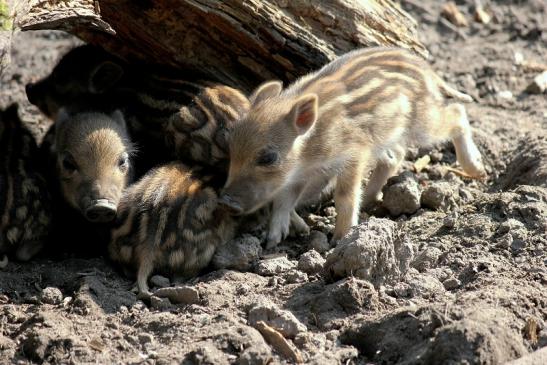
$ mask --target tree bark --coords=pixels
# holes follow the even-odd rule
[[[16,26],[22,30],[41,29],[62,29],[74,34],[88,42],[100,45],[131,62],[144,62],[200,72],[217,81],[248,90],[265,79],[277,79],[289,81],[311,70],[318,68],[339,55],[356,48],[377,45],[395,45],[411,49],[422,56],[427,57],[427,51],[417,39],[416,22],[391,0],[153,0],[32,0],[20,2]]]

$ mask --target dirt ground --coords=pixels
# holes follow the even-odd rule
[[[452,171],[456,157],[450,144],[430,150],[410,150],[401,175],[391,180],[384,191],[384,203],[363,216],[363,223],[333,249],[325,242],[333,227],[333,204],[315,207],[305,217],[315,230],[310,238],[289,240],[271,252],[262,251],[253,237],[246,237],[222,254],[238,256],[239,267],[248,271],[216,270],[169,290],[174,284],[159,276],[152,281],[168,298],[154,297],[149,305],[135,299],[132,281],[125,278],[103,258],[84,259],[75,257],[53,260],[45,255],[29,263],[10,262],[0,273],[0,364],[24,364],[28,363],[235,364],[292,363],[299,355],[305,363],[320,364],[497,364],[516,359],[547,345],[547,94],[534,95],[523,92],[539,71],[517,64],[520,56],[527,62],[547,63],[547,3],[540,0],[483,2],[494,19],[486,25],[472,21],[473,1],[456,1],[471,24],[456,31],[438,21],[442,3],[434,0],[401,2],[419,22],[421,38],[431,52],[433,66],[445,79],[478,101],[467,105],[476,140],[488,165],[489,179],[484,182],[468,180]],[[11,65],[1,76],[0,107],[16,101],[20,106],[20,116],[40,138],[49,123],[26,99],[23,85],[48,73],[59,57],[79,41],[59,32],[29,32],[16,35]],[[258,331],[261,319],[288,339],[290,352]],[[408,173],[425,158],[430,160],[419,173]],[[232,261],[229,257],[217,257],[215,263]],[[547,362],[537,351],[536,364]]]

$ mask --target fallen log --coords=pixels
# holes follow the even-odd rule
[[[131,62],[141,62],[200,72],[217,81],[248,90],[265,79],[277,79],[288,81],[323,65],[338,55],[356,48],[375,45],[395,45],[410,49],[426,58],[427,51],[417,38],[416,22],[392,0],[333,0],[325,1],[303,0],[100,0],[28,0],[16,2],[15,28],[23,30],[60,29],[76,35],[87,42],[100,45],[115,54]]]

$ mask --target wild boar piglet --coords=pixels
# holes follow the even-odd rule
[[[232,238],[235,233],[235,220],[223,209],[219,209],[217,193],[220,189],[225,179],[218,175],[208,175],[196,169],[191,169],[180,163],[174,162],[154,169],[126,190],[120,203],[118,217],[112,230],[109,248],[109,255],[112,260],[123,265],[127,275],[136,271],[139,293],[145,297],[150,295],[147,282],[148,278],[154,271],[182,278],[187,278],[195,275],[209,264],[217,247]]]
[[[38,150],[33,136],[24,127],[19,119],[16,105],[12,105],[4,111],[0,111],[0,259],[0,266],[7,264],[7,254],[14,253],[16,258],[26,262],[41,250],[49,235],[52,216],[50,196],[45,180],[41,173],[38,161]]]
[[[165,137],[168,148],[174,156],[185,162],[191,162],[214,167],[224,170],[228,169],[228,147],[227,136],[234,123],[240,119],[248,110],[250,106],[248,98],[239,90],[223,85],[217,85],[209,87],[205,87],[198,95],[194,96],[191,103],[181,107],[179,111],[170,117],[165,128]]]
[[[118,111],[108,114],[91,111],[84,111],[73,113],[61,108],[56,123],[55,140],[53,148],[57,182],[62,196],[67,204],[82,214],[91,223],[104,223],[113,221],[116,215],[117,207],[123,191],[131,179],[132,174],[130,156],[134,150],[127,132],[123,115]]]
[[[268,82],[258,87],[250,97],[251,107],[247,115],[232,128],[229,140],[230,159],[229,174],[220,201],[235,214],[247,214],[272,201],[273,208],[268,231],[268,247],[274,246],[287,235],[291,223],[296,232],[306,232],[309,228],[294,210],[301,197],[309,195],[308,189],[317,190],[318,182],[335,181],[334,196],[337,218],[333,239],[337,240],[344,236],[353,225],[357,224],[361,198],[361,183],[367,167],[373,170],[364,194],[365,203],[380,199],[382,187],[390,176],[396,173],[409,146],[427,146],[446,140],[452,140],[460,164],[466,173],[477,178],[485,175],[480,153],[472,139],[471,129],[463,106],[446,99],[450,97],[463,101],[472,101],[469,96],[451,88],[436,74],[426,62],[407,51],[396,48],[368,48],[354,51],[340,57],[317,71],[301,78],[283,90],[280,81]]]

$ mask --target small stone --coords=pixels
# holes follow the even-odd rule
[[[245,295],[251,291],[251,287],[248,284],[244,283],[240,283],[236,288],[236,293],[239,295]]]
[[[460,187],[459,190],[459,195],[463,203],[468,203],[472,201],[473,201],[474,197],[472,192],[469,190],[463,187]]]
[[[429,154],[431,161],[431,162],[436,163],[441,162],[444,156],[442,152],[438,151],[433,151]]]
[[[270,277],[270,279],[268,281],[268,286],[271,287],[276,287],[279,283],[279,279],[276,277]]]
[[[150,304],[151,308],[158,310],[169,310],[174,308],[168,298],[161,298],[154,295],[153,294],[150,298]]]
[[[507,233],[498,240],[496,244],[496,247],[503,249],[507,249],[511,246],[513,242],[513,238],[511,234],[509,233]]]
[[[443,286],[444,286],[446,290],[451,290],[459,288],[461,285],[461,281],[454,277],[450,277],[443,281]]]
[[[513,238],[513,240],[511,244],[511,250],[514,252],[518,252],[526,248],[527,247],[527,243],[525,240],[518,238]]]
[[[217,269],[232,269],[242,271],[247,271],[251,269],[256,262],[257,262],[262,251],[260,240],[254,236],[245,234],[240,237],[238,237],[217,248],[212,260],[212,265]]]
[[[262,302],[264,303],[259,303],[250,309],[248,316],[248,321],[250,325],[254,327],[258,321],[263,321],[276,329],[286,338],[293,338],[302,332],[306,332],[307,330],[306,326],[299,321],[291,312],[281,309],[271,302]]]
[[[524,55],[522,53],[517,51],[517,52],[514,53],[514,64],[517,65],[521,65],[523,63],[524,59]]]
[[[158,287],[161,288],[170,286],[170,280],[167,278],[163,276],[159,275],[155,275],[150,278],[150,282],[154,287]]]
[[[177,304],[195,304],[199,303],[199,294],[198,290],[192,287],[186,286],[181,286],[179,287],[175,287],[161,288],[154,292],[154,296],[162,298],[168,298],[172,303]]]
[[[446,229],[451,229],[455,227],[458,219],[458,214],[457,212],[453,212],[449,214],[443,219],[443,227],[448,228]]]
[[[315,250],[311,250],[303,254],[302,254],[298,262],[298,269],[303,271],[309,274],[314,274],[321,271],[326,260]]]
[[[435,267],[442,252],[441,250],[435,247],[427,247],[417,255],[412,265],[413,267],[422,272],[430,268]]]
[[[458,187],[451,183],[445,182],[432,182],[423,192],[421,196],[420,202],[422,206],[435,210],[447,210],[455,207],[460,198],[459,193],[457,189]]]
[[[502,222],[498,228],[498,233],[503,234],[508,233],[512,231],[522,229],[525,227],[523,223],[513,218],[510,218],[503,222]]]
[[[529,84],[526,90],[528,93],[535,94],[540,94],[544,93],[547,89],[547,71],[544,71],[536,76],[532,82],[533,83]]]
[[[148,333],[141,333],[139,334],[138,335],[138,339],[140,343],[144,345],[145,344],[154,342],[153,341],[153,335],[152,335]]]
[[[324,253],[330,249],[330,244],[329,244],[327,236],[322,232],[316,230],[312,230],[310,234],[310,248],[320,253]]]
[[[475,21],[476,21],[483,24],[487,24],[490,22],[491,18],[490,14],[489,14],[480,6],[475,7],[474,16]]]
[[[504,90],[500,91],[495,95],[499,98],[505,100],[509,100],[513,99],[513,94],[511,91],[507,90]]]
[[[406,281],[410,286],[410,293],[412,297],[419,297],[427,299],[434,297],[445,292],[445,289],[442,283],[436,278],[430,275],[424,274],[411,274],[407,277]]]
[[[393,288],[393,293],[394,293],[396,297],[401,298],[409,297],[411,294],[411,289],[409,284],[402,282],[398,282],[400,283],[395,284]]]
[[[389,180],[383,191],[383,205],[389,212],[393,216],[398,216],[402,214],[414,214],[420,207],[420,200],[421,192],[415,176],[409,172],[404,172],[404,173]]]
[[[256,273],[263,276],[271,276],[282,273],[286,272],[296,267],[296,262],[289,260],[286,256],[277,257],[263,260],[261,260],[258,264],[256,269]]]
[[[291,270],[284,274],[285,281],[289,284],[299,283],[303,283],[308,281],[308,275],[304,272],[297,270]]]
[[[40,297],[40,299],[43,303],[55,305],[62,303],[63,297],[62,291],[55,287],[47,287],[42,290]]]

